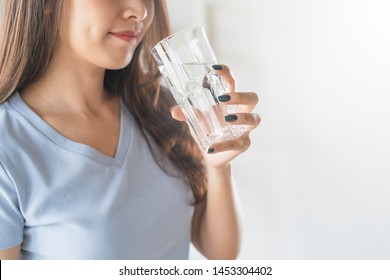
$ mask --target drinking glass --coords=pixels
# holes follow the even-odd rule
[[[243,134],[245,128],[241,125],[233,125],[226,122],[224,116],[237,113],[237,107],[234,105],[226,105],[219,102],[218,97],[219,96],[229,92],[228,86],[220,76],[216,74],[212,66],[217,64],[217,60],[204,30],[201,26],[196,28],[186,29],[169,36],[161,41],[153,48],[151,53],[166,83],[178,104],[181,108],[186,117],[189,126],[194,137],[203,149],[210,148],[213,144],[218,142],[236,138]]]

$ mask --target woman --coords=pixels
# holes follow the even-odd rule
[[[231,178],[230,161],[250,146],[249,131],[260,123],[259,115],[250,113],[257,102],[256,93],[234,93],[234,80],[226,66],[214,66],[230,85],[232,92],[222,98],[228,104],[239,104],[242,112],[229,119],[248,127],[248,132],[238,140],[222,142],[208,149],[209,154],[200,151],[190,134],[180,108],[174,106],[170,94],[159,93],[159,75],[149,55],[151,47],[169,33],[165,2],[158,0],[39,0],[3,1],[3,23],[0,50],[0,220],[0,259],[187,259],[190,241],[208,259],[232,259],[238,255],[240,244],[239,216]]]

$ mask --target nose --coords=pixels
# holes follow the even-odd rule
[[[122,15],[124,19],[132,19],[138,22],[144,20],[147,16],[148,15],[148,11],[146,5],[145,6],[144,0],[128,0],[125,8]]]

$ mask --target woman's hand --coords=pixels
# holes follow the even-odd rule
[[[249,135],[252,130],[258,126],[260,122],[260,118],[258,114],[252,112],[258,102],[258,97],[256,93],[250,92],[235,92],[235,79],[227,66],[223,65],[214,65],[215,72],[222,77],[224,81],[228,84],[230,92],[218,97],[221,104],[234,105],[238,106],[238,113],[230,115],[224,116],[226,122],[232,124],[243,125],[245,129],[245,133],[236,139],[221,142],[217,143],[205,150],[202,149],[204,158],[207,175],[207,194],[206,199],[203,203],[196,205],[192,223],[192,241],[196,248],[205,256],[210,259],[235,259],[239,253],[241,240],[241,222],[240,213],[235,193],[231,175],[230,161],[248,149],[251,144]],[[184,121],[185,117],[179,106],[176,106],[171,109],[172,117],[180,121]]]
[[[231,124],[244,126],[245,130],[244,134],[236,139],[224,141],[213,145],[207,151],[203,151],[206,166],[215,168],[224,167],[228,165],[230,161],[248,149],[251,144],[249,133],[259,125],[261,120],[259,115],[252,112],[258,102],[258,97],[256,93],[252,92],[235,92],[235,80],[229,68],[225,65],[216,65],[214,67],[216,74],[220,75],[228,85],[230,92],[219,97],[219,101],[223,104],[230,105],[236,105],[238,108],[238,113],[225,116],[225,121]],[[186,120],[178,105],[171,109],[172,117],[180,121]]]

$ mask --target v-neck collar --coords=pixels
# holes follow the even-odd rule
[[[29,107],[23,100],[18,92],[15,92],[9,100],[10,105],[37,129],[53,142],[67,150],[71,151],[95,160],[101,163],[117,167],[122,166],[128,150],[131,140],[131,134],[133,122],[130,121],[129,113],[121,99],[120,104],[121,104],[120,115],[120,133],[116,151],[114,157],[111,157],[86,144],[80,143],[69,139],[58,132]]]

